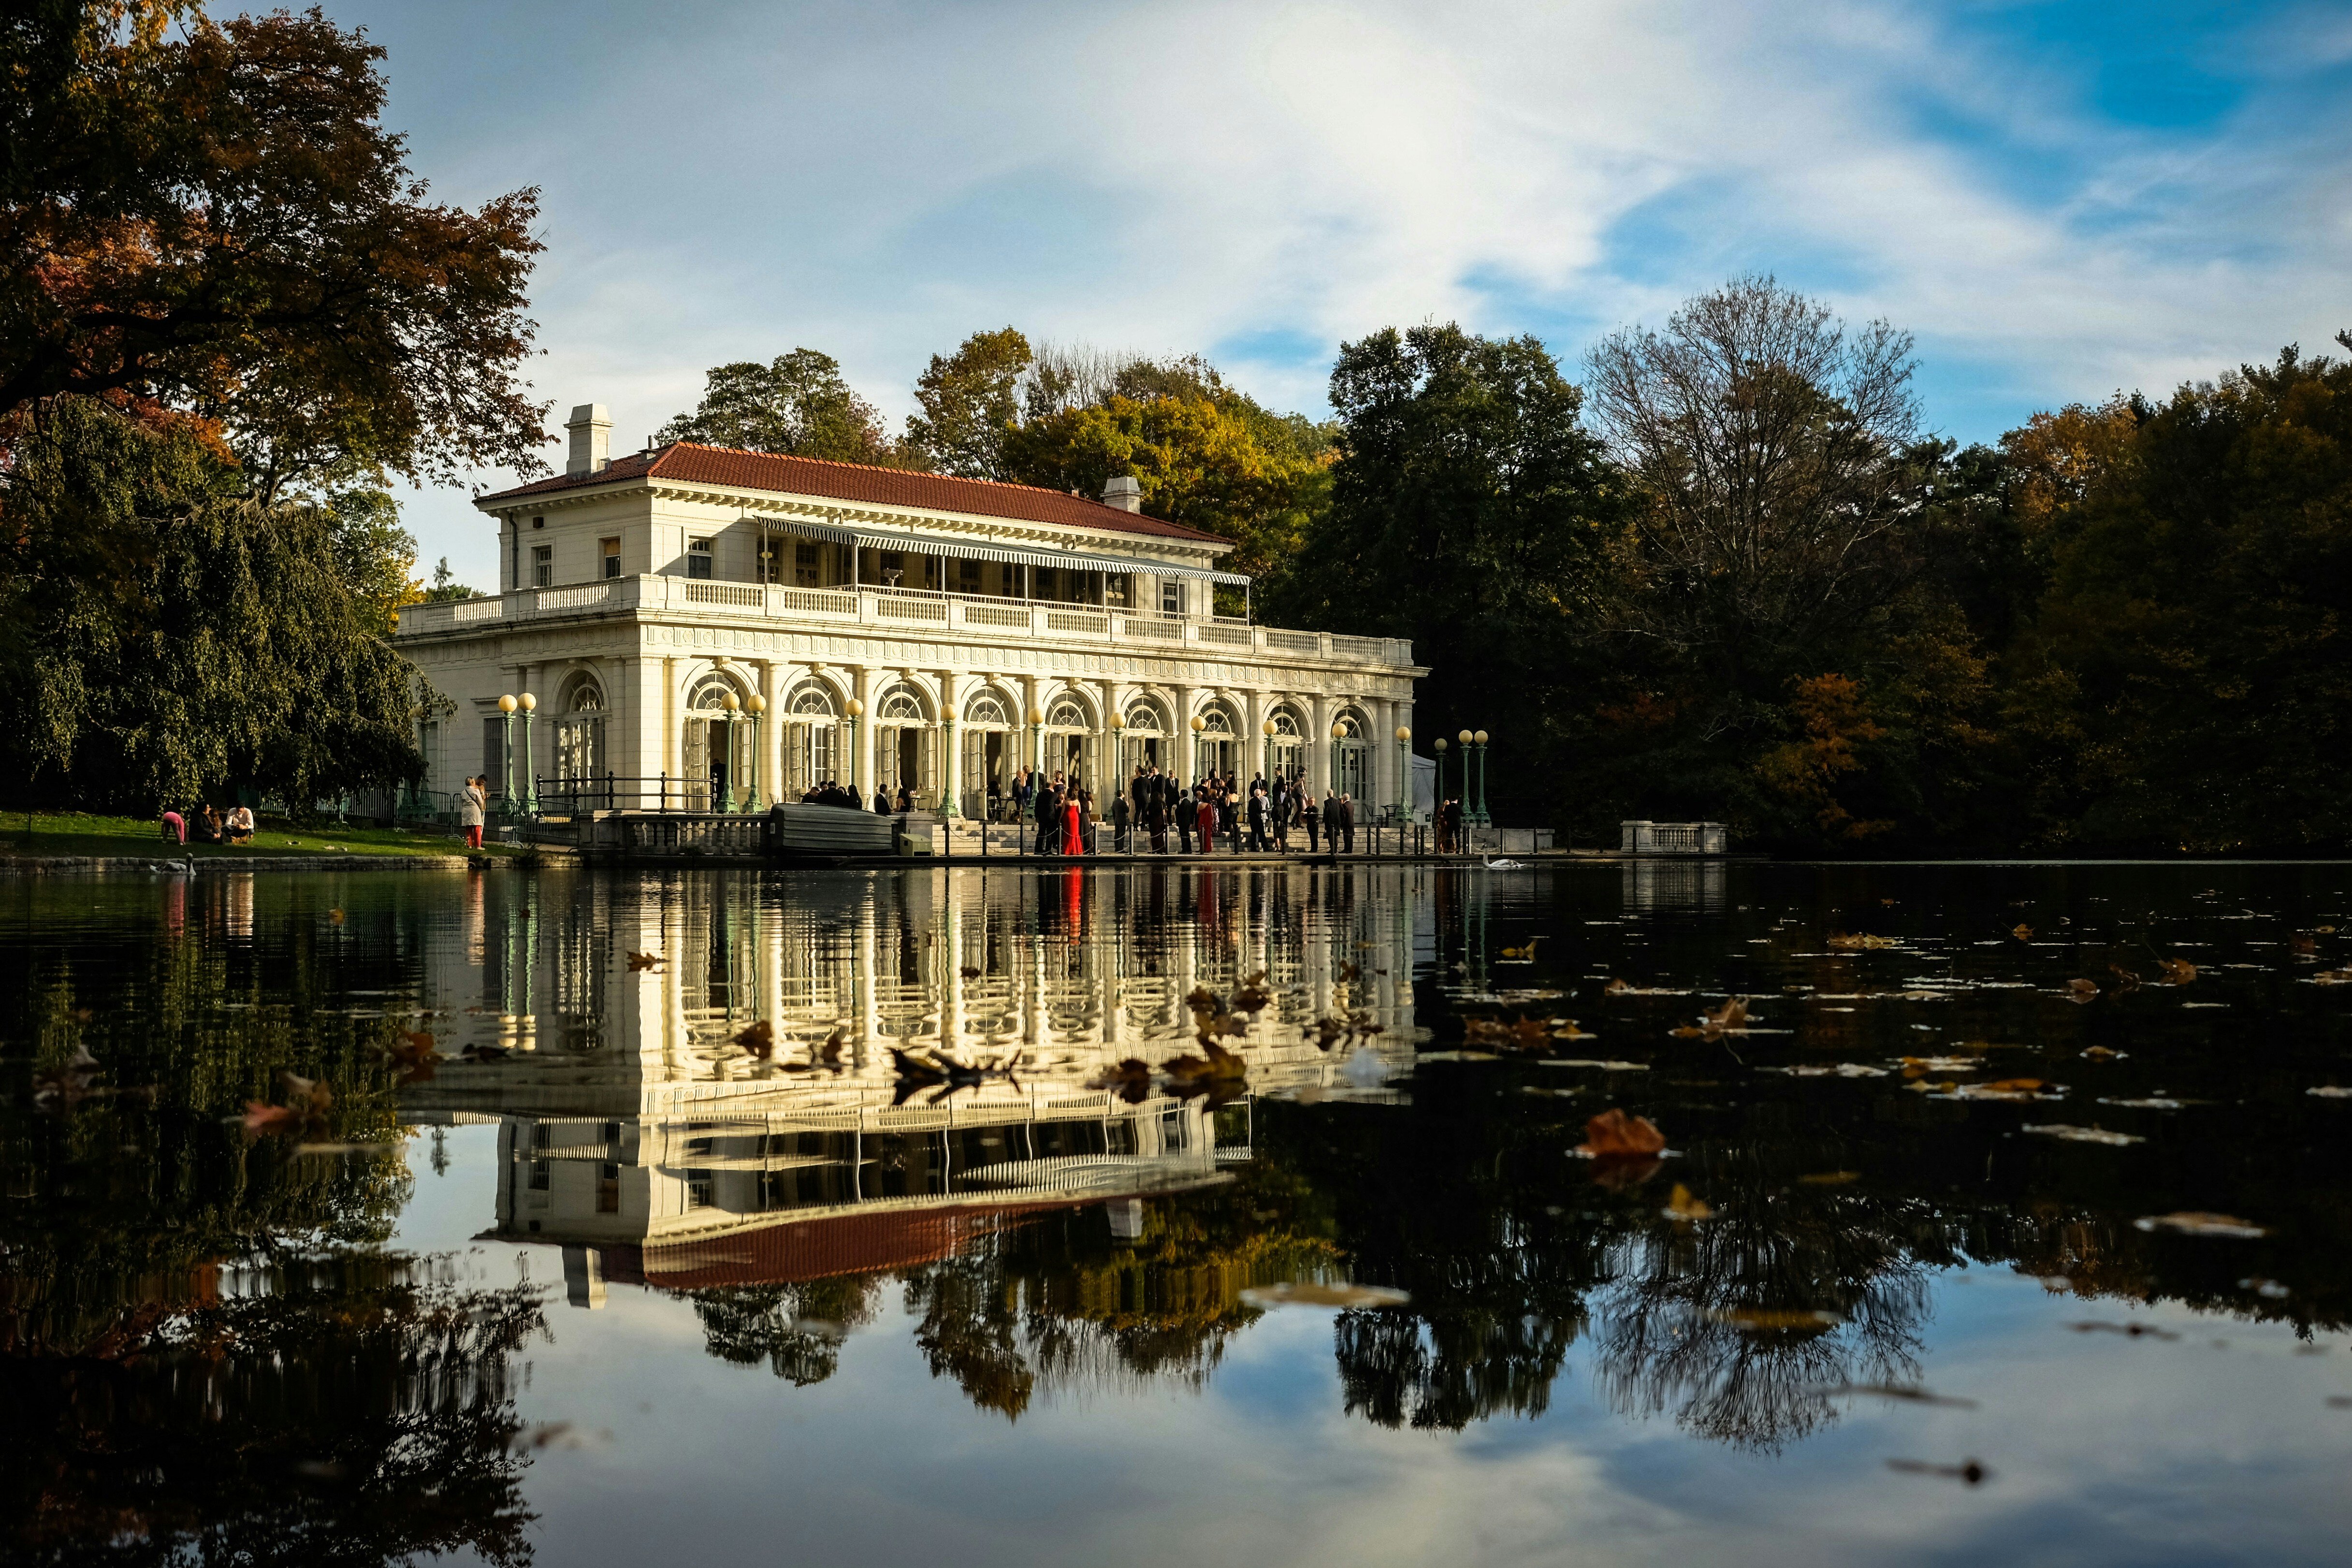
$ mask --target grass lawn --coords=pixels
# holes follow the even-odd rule
[[[162,837],[158,820],[91,815],[35,813],[29,838],[24,815],[0,813],[0,855],[155,858],[306,855],[343,852],[358,857],[462,853],[463,841],[436,827],[420,831],[338,826],[330,821],[307,829],[263,824],[248,845],[236,846],[191,843],[183,847]],[[484,852],[494,855],[517,855],[518,849],[489,844]]]

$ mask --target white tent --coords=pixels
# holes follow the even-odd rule
[[[1416,820],[1427,821],[1434,811],[1437,795],[1438,763],[1434,759],[1414,754],[1410,757],[1412,774],[1412,788],[1411,796],[1412,814]]]

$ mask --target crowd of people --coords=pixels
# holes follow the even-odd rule
[[[1074,774],[1022,769],[1013,775],[1009,799],[1014,820],[1034,827],[1034,852],[1045,854],[1095,853],[1099,830],[1108,826],[1112,847],[1130,852],[1214,853],[1222,844],[1229,853],[1353,853],[1357,809],[1349,795],[1328,790],[1318,800],[1305,782],[1303,770],[1251,778],[1245,785],[1237,775],[1211,772],[1188,784],[1180,775],[1139,763],[1103,813],[1094,794]]]

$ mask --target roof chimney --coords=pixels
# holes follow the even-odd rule
[[[1107,480],[1102,498],[1104,505],[1130,513],[1140,513],[1141,505],[1139,480],[1131,476],[1116,476]]]
[[[611,424],[605,405],[594,404],[575,406],[565,426],[570,437],[569,458],[566,469],[567,476],[591,475],[608,467]]]

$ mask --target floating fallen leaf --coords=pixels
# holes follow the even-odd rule
[[[1958,1465],[1938,1465],[1925,1461],[1904,1458],[1890,1458],[1886,1462],[1888,1468],[1901,1473],[1927,1475],[1945,1479],[1959,1479],[1970,1486],[1979,1485],[1993,1474],[1980,1460],[1969,1458]]]
[[[1936,1406],[1973,1409],[1977,1407],[1977,1402],[1968,1399],[1937,1394],[1921,1386],[1884,1384],[1848,1384],[1825,1387],[1821,1392],[1827,1397],[1869,1396]]]
[[[2084,1049],[2081,1054],[2084,1058],[2098,1061],[2109,1061],[2119,1059],[2126,1054],[2110,1047],[2095,1045]]]
[[[1832,949],[1846,951],[1891,948],[1899,945],[1898,939],[1876,935],[1835,933],[1826,937],[1826,944]]]
[[[1842,1063],[1832,1065],[1796,1065],[1762,1068],[1759,1070],[1801,1078],[1835,1077],[1853,1079],[1887,1076],[1888,1069],[1862,1064]]]
[[[631,951],[626,953],[628,968],[634,972],[656,969],[665,962],[664,956],[656,953]]]
[[[2315,953],[2316,949],[2316,939],[2309,934],[2297,933],[2290,937],[2289,944],[2291,951],[2298,955],[2307,955]]]
[[[2079,1332],[2110,1332],[2127,1337],[2144,1337],[2165,1341],[2177,1341],[2181,1337],[2178,1332],[2154,1325],[2136,1321],[2120,1323],[2104,1321],[2082,1321],[2065,1325],[2073,1331]]]
[[[1666,1205],[1661,1212],[1667,1217],[1681,1222],[1693,1222],[1712,1218],[1714,1211],[1705,1202],[1695,1197],[1685,1185],[1677,1184],[1673,1189]]]
[[[2110,963],[2109,968],[2116,980],[2115,994],[2122,994],[2137,989],[2140,984],[2140,975],[2118,964]]]
[[[2261,1237],[2269,1234],[2267,1228],[2227,1215],[2198,1211],[2183,1211],[2159,1215],[2140,1217],[2134,1222],[2137,1228],[2149,1232],[2163,1230],[2189,1236],[2250,1239]]]
[[[1139,1103],[1149,1095],[1152,1073],[1147,1064],[1139,1058],[1129,1058],[1105,1068],[1086,1086],[1091,1089],[1118,1091],[1129,1103]]]
[[[772,1024],[766,1020],[759,1020],[732,1036],[730,1043],[760,1060],[772,1059],[774,1048],[774,1033]]]
[[[1666,1148],[1664,1135],[1654,1123],[1645,1118],[1612,1108],[1588,1120],[1587,1140],[1580,1151],[1595,1160],[1625,1160],[1653,1158]]]
[[[2011,935],[2022,942],[2031,942],[2036,933],[2031,925],[2021,922],[2011,929]]]
[[[1714,1321],[1751,1331],[1821,1331],[1835,1326],[1842,1321],[1838,1315],[1825,1310],[1753,1308],[1734,1308],[1709,1311],[1706,1315]]]
[[[2326,1099],[2352,1099],[2352,1087],[2336,1086],[2320,1086],[2308,1089],[2305,1092],[2309,1096]]]
[[[1350,1283],[1286,1282],[1246,1289],[1238,1293],[1243,1303],[1261,1310],[1289,1306],[1305,1306],[1360,1310],[1404,1307],[1412,1300],[1408,1291],[1392,1288]]]
[[[1853,1171],[1833,1171],[1801,1175],[1798,1179],[1801,1184],[1813,1185],[1839,1185],[1847,1184],[1861,1179],[1861,1173]]]
[[[2095,1000],[2100,994],[2100,989],[2095,983],[2084,978],[2077,977],[2067,982],[2066,996],[2068,1000],[2080,1004]]]
[[[2146,1142],[2143,1137],[2068,1124],[2024,1124],[2019,1130],[2024,1133],[2042,1135],[2064,1141],[2115,1146],[2123,1146]]]
[[[2198,976],[2198,967],[2193,963],[2179,958],[2168,958],[2160,961],[2157,983],[2167,985],[2180,985],[2192,983]]]
[[[327,913],[327,917],[331,924],[337,926],[344,925],[346,919],[345,911],[338,908],[330,910]]]
[[[2126,1108],[2166,1110],[2178,1110],[2187,1105],[2209,1103],[2166,1097],[2131,1099],[2102,1098],[2098,1103]]]
[[[1632,1061],[1583,1058],[1543,1058],[1537,1065],[1545,1067],[1596,1068],[1606,1071],[1650,1071],[1650,1064]]]
[[[1747,1026],[1748,1020],[1748,1000],[1743,996],[1736,996],[1729,999],[1720,1007],[1706,1015],[1706,1020],[1710,1027],[1726,1031],[1740,1029]]]
[[[1603,995],[1608,996],[1615,996],[1632,994],[1634,988],[1627,982],[1621,978],[1612,980],[1603,989]]]
[[[249,1134],[257,1135],[291,1131],[300,1123],[299,1114],[289,1108],[260,1100],[249,1100],[243,1120],[244,1130]]]
[[[1160,1068],[1171,1079],[1181,1083],[1239,1079],[1246,1076],[1246,1065],[1243,1058],[1219,1045],[1213,1037],[1204,1034],[1199,1037],[1204,1056],[1183,1055],[1162,1062]]]
[[[2352,984],[2352,968],[2316,972],[2309,977],[2314,983],[2322,985]]]

